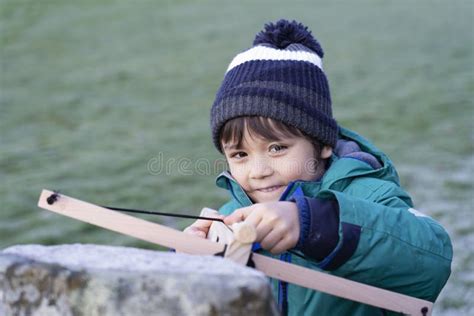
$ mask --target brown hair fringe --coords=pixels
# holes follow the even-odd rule
[[[250,137],[257,137],[272,141],[278,141],[284,138],[299,137],[303,137],[312,143],[315,150],[316,159],[319,157],[322,149],[322,144],[317,140],[303,133],[297,128],[293,127],[272,119],[260,116],[243,116],[232,119],[226,122],[221,131],[220,137],[221,147],[223,143],[231,143],[241,147],[245,131],[247,131]]]

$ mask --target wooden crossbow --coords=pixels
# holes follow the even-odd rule
[[[47,190],[43,190],[38,201],[38,207],[104,228],[182,252],[187,254],[204,255],[221,255],[238,263],[245,265],[251,260],[255,268],[269,277],[339,297],[388,310],[410,315],[431,315],[433,303],[420,299],[335,276],[271,258],[251,251],[252,244],[256,237],[255,231],[244,223],[235,224],[230,228],[221,222],[212,222],[207,240],[193,236],[163,225],[154,223],[86,202]],[[203,216],[213,216],[216,211],[205,208],[201,214]]]

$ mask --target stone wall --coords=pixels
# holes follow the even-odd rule
[[[55,246],[26,245],[10,247],[0,252],[0,315],[115,315],[247,315],[278,315],[268,282],[263,274],[251,268],[243,267],[223,258],[206,256],[194,256],[132,248],[76,244]]]

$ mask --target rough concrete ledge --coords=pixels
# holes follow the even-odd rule
[[[27,245],[10,247],[0,252],[0,315],[131,315],[135,316],[148,315],[278,315],[269,285],[264,275],[256,270],[240,266],[222,258],[206,256],[195,256],[122,247],[74,244],[55,246]]]

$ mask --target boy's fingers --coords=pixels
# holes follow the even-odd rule
[[[212,225],[213,221],[212,220],[198,219],[198,220],[194,222],[191,226],[203,228],[208,228]],[[211,216],[207,216],[207,217],[220,219],[224,219],[224,216],[222,215],[213,215]]]
[[[190,227],[202,229],[205,229],[211,226],[212,221],[202,220],[197,220],[197,221],[193,223]]]
[[[260,242],[265,239],[266,236],[272,231],[273,227],[270,226],[272,225],[266,225],[261,223],[257,225],[256,226],[257,237],[255,241]],[[252,223],[251,225],[253,225]]]
[[[282,253],[292,247],[290,246],[289,245],[289,241],[285,238],[281,240],[269,250],[272,254],[278,254]]]
[[[197,228],[192,226],[190,226],[186,227],[183,231],[183,232],[188,233],[192,233],[197,230],[198,230]]]
[[[249,210],[249,214],[246,216],[245,221],[247,223],[251,225],[257,229],[257,230],[261,230],[263,228],[261,227],[266,227],[265,223],[263,223],[264,218],[262,217],[262,213],[254,210]]]
[[[194,235],[201,238],[206,238],[206,233],[198,228],[193,226],[189,226],[183,231],[186,233],[192,235]]]
[[[244,221],[249,215],[251,213],[251,209],[249,207],[246,207],[235,210],[231,215],[230,215],[224,218],[224,223],[227,225],[231,225],[235,223]]]
[[[270,250],[270,251],[282,240],[284,236],[280,235],[282,234],[274,230],[271,231],[271,232],[266,235],[260,243],[263,249]]]
[[[196,231],[192,234],[194,235],[201,238],[206,238],[206,233],[202,231]]]

